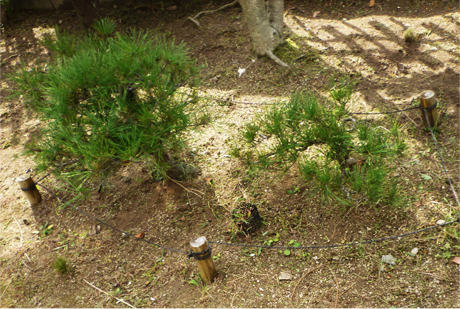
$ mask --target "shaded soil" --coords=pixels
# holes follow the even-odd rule
[[[303,245],[336,244],[391,236],[434,225],[438,220],[453,221],[459,211],[441,168],[438,156],[417,109],[392,116],[363,116],[384,125],[391,117],[399,121],[409,149],[393,163],[405,203],[398,208],[357,204],[346,206],[338,202],[323,206],[319,197],[311,193],[313,184],[302,179],[294,167],[286,175],[272,170],[252,176],[229,152],[239,128],[258,115],[263,106],[239,103],[273,102],[285,99],[294,91],[307,90],[327,99],[330,78],[350,77],[357,83],[348,109],[358,112],[375,112],[406,108],[423,90],[433,90],[437,95],[441,119],[438,139],[446,166],[457,189],[459,184],[458,164],[459,152],[459,53],[460,15],[455,1],[378,1],[371,9],[366,1],[309,3],[286,1],[286,34],[291,41],[277,50],[276,55],[290,65],[289,69],[279,67],[266,58],[257,59],[252,53],[241,10],[238,6],[199,18],[201,30],[185,18],[203,10],[214,9],[225,3],[202,1],[179,4],[176,10],[162,10],[161,6],[136,3],[103,9],[104,14],[115,19],[120,31],[132,27],[149,30],[186,43],[201,65],[204,84],[200,89],[202,97],[223,100],[225,104],[209,100],[213,122],[189,134],[188,161],[200,169],[200,175],[187,181],[154,181],[142,162],[127,164],[79,203],[81,209],[121,230],[137,234],[145,230],[145,240],[189,252],[191,241],[200,236],[216,241],[263,245],[271,240],[274,245],[285,246],[293,240]],[[16,184],[16,177],[35,167],[30,159],[21,155],[24,145],[43,125],[32,112],[24,108],[22,99],[13,100],[6,97],[15,86],[5,75],[20,69],[20,62],[33,66],[37,58],[48,59],[49,53],[37,43],[39,34],[56,24],[73,34],[84,31],[74,11],[52,12],[10,12],[3,28],[0,52],[2,57],[0,186],[1,304],[6,307],[127,307],[116,298],[140,307],[459,307],[459,267],[450,261],[459,254],[458,224],[388,242],[326,250],[293,250],[289,256],[278,250],[243,248],[213,245],[212,255],[219,275],[212,285],[206,286],[200,281],[196,264],[184,254],[174,253],[122,235],[68,207],[63,210],[55,195],[41,189],[44,200],[37,208],[31,208]],[[232,237],[231,211],[242,201],[257,203],[264,225],[252,237]],[[41,183],[67,201],[74,197],[60,181],[50,176]],[[66,258],[73,270],[62,276],[52,268],[57,256]],[[416,35],[416,42],[407,43],[403,35],[410,27]],[[382,256],[389,254],[397,259],[393,266],[380,263]],[[279,280],[279,274],[285,271],[292,273],[291,280]],[[47,236],[42,233],[47,222],[53,226]],[[106,295],[87,284],[84,280],[111,294]],[[303,273],[323,265],[302,279]],[[416,255],[411,254],[412,248],[419,248]],[[239,77],[240,67],[247,70]]]

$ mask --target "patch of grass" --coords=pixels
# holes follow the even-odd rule
[[[57,257],[53,265],[53,268],[61,274],[65,274],[70,272],[71,268],[66,259],[61,257]]]
[[[413,43],[417,41],[417,36],[411,28],[410,28],[406,30],[404,34],[404,41],[407,43]]]

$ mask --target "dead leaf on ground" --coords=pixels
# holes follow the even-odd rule
[[[370,0],[369,7],[371,7],[375,5],[375,0]]]
[[[460,265],[460,257],[455,257],[452,261],[452,262],[457,264]]]
[[[145,236],[145,232],[142,232],[134,236],[135,238],[139,239],[143,239]]]
[[[314,18],[318,16],[320,13],[320,11],[315,11],[312,17]]]

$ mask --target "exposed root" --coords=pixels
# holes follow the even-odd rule
[[[280,65],[284,67],[289,67],[289,66],[273,54],[272,51],[268,50],[265,53],[266,55],[276,63],[279,65]]]
[[[201,26],[199,22],[191,17],[187,17],[187,20],[189,20],[193,23],[199,28],[201,28]]]
[[[211,14],[220,11],[238,4],[238,0],[236,0],[219,8],[215,10],[205,11],[200,12],[193,17],[188,17],[187,20],[189,20],[193,23],[199,28],[201,28],[201,26],[199,22],[197,20],[200,16],[206,14]]]

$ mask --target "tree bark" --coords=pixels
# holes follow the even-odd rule
[[[93,1],[95,4],[99,4],[98,0],[94,1],[90,0],[72,0],[76,8],[79,13],[82,20],[84,24],[86,29],[92,29],[92,26],[96,20],[100,17],[98,10],[93,4]]]
[[[252,45],[255,53],[259,56],[267,56],[274,60],[277,63],[283,66],[289,66],[272,54],[274,49],[283,42],[283,18],[284,0],[239,0],[240,4],[242,7],[246,22],[248,26]]]

